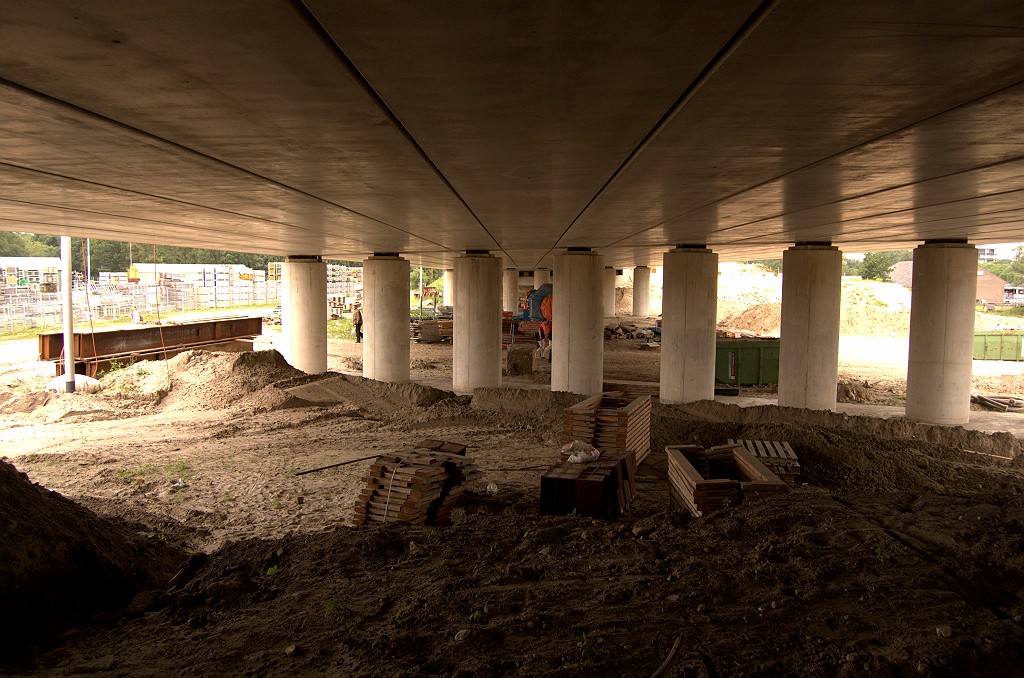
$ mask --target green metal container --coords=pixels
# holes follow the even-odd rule
[[[1017,331],[988,331],[986,332],[976,332],[974,336],[974,344],[973,359],[978,360],[990,360],[1019,361],[1024,360],[1024,333]]]
[[[716,363],[715,376],[718,383],[737,385],[756,385],[777,384],[779,372],[779,339],[718,339],[716,349]]]

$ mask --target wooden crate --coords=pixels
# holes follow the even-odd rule
[[[788,492],[790,487],[762,463],[742,445],[732,444],[705,449],[695,445],[666,446],[670,486],[670,502],[673,507],[684,508],[696,517],[701,517],[707,512],[735,506],[744,501],[754,500]]]
[[[800,463],[794,450],[788,442],[773,441],[739,440],[729,439],[728,443],[741,445],[778,476],[789,483],[795,482],[799,478],[801,471]]]
[[[577,440],[592,444],[604,453],[618,449],[633,452],[636,465],[642,463],[650,451],[651,396],[643,396],[630,400],[623,398],[620,392],[609,392],[593,396],[564,411],[562,445]]]

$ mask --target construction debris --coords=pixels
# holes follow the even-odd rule
[[[695,517],[701,517],[708,512],[728,508],[747,500],[787,493],[790,487],[762,463],[742,445],[732,444],[704,449],[696,445],[675,445],[666,447],[670,486],[670,504],[673,508],[686,509]]]
[[[788,442],[772,441],[742,440],[729,439],[727,444],[732,445],[737,444],[741,445],[778,476],[788,483],[792,483],[799,479],[801,468],[796,453]]]
[[[471,458],[465,456],[466,446],[438,440],[426,439],[412,448],[390,454],[380,455],[370,467],[365,484],[355,503],[354,523],[359,525],[369,522],[398,522],[419,525],[432,525],[441,526],[449,524],[451,512],[461,498],[465,483],[482,475]]]
[[[1002,412],[1020,412],[1024,411],[1024,399],[1016,397],[995,395],[985,395],[977,394],[971,396],[970,401],[973,404],[978,404],[991,410]]]
[[[624,398],[622,391],[612,391],[591,397],[564,411],[562,445],[578,440],[592,444],[606,454],[618,450],[628,451],[634,454],[635,465],[639,465],[650,453],[651,396],[641,396],[631,400]]]

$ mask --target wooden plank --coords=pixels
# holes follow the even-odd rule
[[[742,448],[736,450],[735,455],[737,465],[742,473],[751,481],[782,482],[780,478],[749,452]]]

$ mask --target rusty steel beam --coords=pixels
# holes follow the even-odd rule
[[[254,337],[262,334],[262,317],[225,319],[129,329],[91,332],[76,332],[74,336],[76,359],[100,359],[128,354],[158,351],[165,347],[185,348]],[[60,360],[63,348],[63,335],[58,333],[38,334],[40,360]]]

